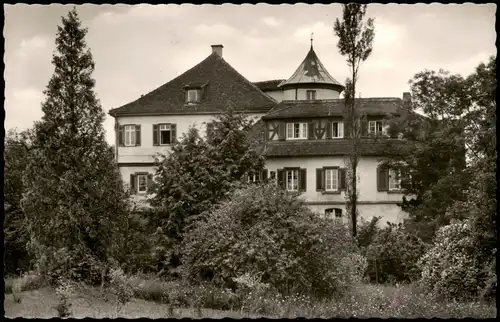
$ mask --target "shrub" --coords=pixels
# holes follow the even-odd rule
[[[56,289],[56,294],[59,300],[59,303],[56,308],[58,312],[58,317],[69,317],[71,314],[70,307],[71,309],[71,304],[69,300],[73,293],[73,286],[70,281],[62,277],[58,279],[58,285]]]
[[[122,269],[111,269],[110,273],[111,281],[111,288],[117,297],[115,308],[115,316],[118,314],[125,304],[131,300],[133,295],[134,295],[134,291],[133,287],[124,273]]]
[[[331,220],[325,219],[311,212],[303,202],[294,195],[288,194],[273,184],[266,184],[261,186],[252,186],[236,190],[228,201],[224,202],[210,212],[205,218],[198,221],[185,237],[183,246],[182,273],[189,281],[196,281],[204,278],[209,279],[225,287],[236,288],[234,279],[246,273],[260,277],[260,281],[271,285],[281,293],[307,292],[322,296],[343,292],[350,283],[342,260],[355,250],[354,242],[345,227],[337,227]]]
[[[449,225],[440,228],[437,233],[433,245],[424,255],[419,261],[418,264],[422,272],[420,283],[428,290],[444,298],[463,299],[471,298],[477,296],[480,290],[484,288],[488,277],[483,272],[476,250],[476,245],[472,236],[472,226],[466,221],[457,221]]]
[[[366,254],[368,261],[367,273],[371,281],[382,282],[409,282],[418,279],[420,274],[417,264],[418,259],[423,255],[426,246],[416,235],[411,233],[401,225],[390,224],[385,228],[380,230],[373,241],[366,249]]]
[[[14,280],[12,286],[12,290],[13,298],[16,303],[20,303],[22,299],[21,295],[20,294],[22,290],[22,285],[20,280]]]

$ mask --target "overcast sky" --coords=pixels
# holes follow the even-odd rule
[[[348,74],[348,68],[344,57],[340,55],[336,46],[338,40],[333,31],[333,21],[342,14],[341,4],[323,5],[237,5],[79,5],[77,9],[84,26],[88,28],[87,42],[92,51],[95,62],[96,92],[105,112],[125,104],[171,80],[207,57],[211,52],[211,44],[224,44],[223,56],[234,68],[251,81],[278,79],[290,77],[309,51],[310,33],[314,32],[314,47],[318,56],[333,77],[343,84]],[[367,17],[374,17],[376,32],[372,54],[360,69],[360,78],[357,88],[363,97],[401,97],[404,91],[409,91],[408,81],[415,73],[428,69],[443,69],[466,76],[481,62],[496,53],[495,5],[462,4],[456,5],[430,4],[411,5],[391,4],[382,5],[370,4],[367,11]],[[41,104],[44,90],[53,72],[51,60],[55,45],[55,35],[62,16],[72,9],[69,5],[17,5],[4,5],[5,15],[4,35],[5,39],[5,129],[16,127],[23,130],[42,117]],[[113,118],[107,114],[105,124],[108,141],[113,142]]]

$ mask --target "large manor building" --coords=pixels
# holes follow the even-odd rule
[[[204,135],[213,129],[213,117],[230,105],[237,111],[244,112],[256,121],[256,131],[259,135],[266,159],[265,172],[253,176],[250,180],[275,179],[286,190],[299,193],[312,210],[348,223],[345,212],[346,167],[344,160],[349,148],[349,141],[343,123],[344,101],[340,96],[344,88],[323,66],[312,46],[302,62],[290,78],[252,83],[239,73],[223,59],[223,45],[213,45],[211,54],[204,60],[176,78],[132,102],[120,107],[110,110],[109,114],[115,118],[116,144],[116,157],[123,179],[131,188],[137,200],[144,200],[149,181],[155,172],[154,159],[157,153],[168,154],[171,144],[181,137],[192,126],[196,126]],[[359,199],[358,204],[359,215],[367,220],[374,216],[383,216],[382,222],[399,222],[407,216],[398,205],[402,199],[401,181],[394,172],[379,166],[381,151],[384,145],[381,139],[398,140],[397,135],[387,134],[387,119],[394,116],[401,117],[408,111],[411,98],[409,93],[403,93],[402,97],[366,98],[357,98],[357,108],[361,109],[367,120],[361,145],[361,156],[358,168]]]

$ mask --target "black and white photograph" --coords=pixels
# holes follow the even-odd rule
[[[10,4],[4,4],[4,266],[4,316],[10,318],[236,318],[426,318],[487,319],[497,317],[496,298],[497,215],[496,146],[496,3],[379,4],[375,3],[287,4]]]

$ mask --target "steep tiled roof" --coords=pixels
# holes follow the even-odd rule
[[[315,140],[293,141],[289,141],[269,142],[265,148],[264,147],[266,157],[277,157],[300,156],[323,156],[346,155],[350,150],[350,144],[348,139],[337,139],[335,140]],[[392,144],[404,144],[404,142],[396,139],[388,139],[381,140],[365,139],[361,141],[360,151],[363,156],[377,156],[387,149],[387,142],[390,140]]]
[[[279,90],[281,89],[277,86],[284,81],[286,80],[284,79],[278,79],[276,80],[272,80],[256,82],[252,83],[256,86],[261,90],[265,92],[266,91],[272,91]]]
[[[174,79],[134,101],[123,106],[110,110],[109,114],[113,116],[122,115],[189,114],[198,114],[219,112],[230,104],[238,111],[259,112],[267,112],[277,103],[240,74],[216,53],[213,53],[200,63]],[[194,86],[201,87],[202,99],[198,104],[186,104],[186,88]]]
[[[282,101],[277,105],[267,114],[262,119],[276,119],[299,118],[337,116],[343,115],[344,111],[344,99],[334,99],[330,100]],[[358,108],[366,115],[375,115],[402,114],[407,110],[402,107],[403,103],[401,99],[397,98],[363,98],[356,99]]]
[[[330,75],[319,59],[311,46],[310,50],[303,61],[299,66],[293,75],[287,80],[282,82],[279,86],[282,86],[292,84],[317,83],[334,85],[339,86],[342,88],[344,87]]]

